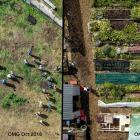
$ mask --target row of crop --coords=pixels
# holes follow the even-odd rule
[[[110,21],[106,20],[102,21],[96,20],[91,22],[90,23],[90,29],[89,29],[90,31],[93,35],[94,40],[98,42],[110,41],[116,44],[121,43],[119,42],[128,43],[139,42],[140,39],[139,24],[135,23],[129,24],[131,25],[126,25],[124,29],[120,30],[116,30],[111,27]]]
[[[122,62],[123,63],[119,62],[117,63],[116,61],[116,66],[114,61],[114,64],[112,60],[112,63],[107,62],[107,61],[106,59],[106,63],[100,63],[96,64],[95,68],[96,66],[96,71],[110,71],[111,73],[111,71],[126,72],[140,72],[140,60],[132,60],[127,62],[129,63],[126,63],[126,64]],[[120,60],[115,60],[118,61]]]
[[[138,3],[140,1],[138,0],[92,0],[92,2],[93,6],[98,7],[111,6],[114,4],[115,6],[116,4],[122,6],[131,7]]]
[[[110,83],[105,83],[101,85],[98,85],[96,89],[98,92],[99,96],[105,97],[107,98],[109,97],[122,98],[127,94],[128,94],[134,91],[139,91],[140,89],[140,85],[118,85]]]
[[[105,44],[107,45],[105,45],[101,47],[96,47],[95,50],[95,58],[98,59],[121,59],[132,60],[136,59],[136,60],[140,59],[139,52],[138,54],[126,53],[121,52],[121,50],[116,46]]]
[[[117,14],[121,14],[123,16],[123,15],[127,16],[131,19],[133,20],[137,20],[140,19],[140,6],[135,6],[131,9],[125,9],[127,10],[119,9],[113,9],[99,8],[95,10],[96,9],[93,10],[92,15],[92,19],[104,19],[105,17],[104,18],[105,15],[111,13],[109,14],[113,14],[115,11],[119,13]],[[119,17],[119,19],[122,18],[122,17]]]

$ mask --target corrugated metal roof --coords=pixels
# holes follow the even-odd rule
[[[76,86],[68,84],[64,84],[63,91],[63,120],[72,120],[73,118],[73,96],[78,95],[80,95],[80,87],[78,86]]]

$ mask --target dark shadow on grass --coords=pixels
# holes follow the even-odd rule
[[[40,62],[41,60],[42,59],[38,56],[31,54],[33,55],[29,55],[32,57],[39,60]]]
[[[49,123],[48,123],[44,121],[41,123],[41,125],[46,126],[50,126]]]
[[[48,116],[44,114],[39,114],[40,117],[45,119],[49,117]]]
[[[58,109],[54,106],[51,106],[51,109],[56,111]]]
[[[42,109],[43,108],[44,109],[48,109],[48,105],[43,105]]]
[[[51,97],[50,100],[51,102],[56,103],[56,99]]]
[[[22,80],[25,79],[23,77],[19,76],[16,75],[15,77]]]
[[[15,83],[16,82],[20,84],[20,80],[19,82],[18,78],[11,78],[11,81],[12,79]]]
[[[26,66],[33,68],[35,68],[35,65],[31,64],[26,64]]]
[[[56,88],[56,92],[57,92],[61,94],[62,94],[62,90],[58,88]]]
[[[10,83],[6,83],[5,85],[9,87],[13,88],[14,92],[16,90],[16,86],[15,85]]]
[[[6,67],[2,66],[0,66],[0,70],[2,70],[6,71],[7,70]]]
[[[50,75],[52,73],[50,71],[46,70],[40,70],[41,72],[45,72]]]
[[[45,122],[44,123],[45,126],[50,126],[49,123]]]
[[[35,60],[35,62],[34,60],[35,64],[40,65],[42,65],[41,62]]]

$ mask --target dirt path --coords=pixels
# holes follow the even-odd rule
[[[76,48],[77,48],[78,51],[75,53],[76,52],[72,52],[72,61],[76,62],[76,63],[78,70],[78,74],[77,76],[80,81],[81,84],[85,86],[91,86],[94,88],[95,88],[94,83],[95,76],[94,72],[93,55],[91,44],[91,40],[90,36],[88,32],[88,26],[87,26],[89,19],[90,14],[89,1],[87,0],[68,0],[64,2],[65,6],[65,18],[66,16],[68,26],[65,36],[69,36],[70,38],[71,39],[75,41],[70,44],[71,49]],[[98,111],[97,102],[97,97],[93,94],[95,93],[90,93],[88,98],[89,102],[89,108],[88,113],[90,113],[89,116],[92,124],[91,126],[91,130],[90,134],[91,139],[97,140],[96,121],[94,121],[95,115],[96,115]]]
[[[93,50],[91,43],[92,43],[90,35],[88,32],[88,27],[87,25],[89,20],[90,12],[90,4],[89,0],[68,0],[64,1],[65,8],[64,6],[65,25],[65,37],[67,37],[72,40],[73,40],[70,44],[70,48],[72,48],[72,50],[78,50],[75,52],[72,51],[72,59],[76,64],[78,70],[77,79],[81,82],[79,83],[85,86],[92,86],[94,90],[95,88],[95,68],[92,60],[93,60],[94,57]],[[129,113],[133,110],[129,109],[118,109],[100,110],[97,105],[98,98],[94,93],[90,93],[88,99],[89,107],[88,114],[89,112],[90,126],[90,136],[91,140],[110,140],[108,139],[117,140],[126,140],[128,136],[128,133],[119,133],[101,132],[97,132],[97,126],[96,122],[95,117],[99,112],[112,113]],[[71,79],[75,79],[75,77],[71,76],[65,76],[65,79],[67,79],[67,81]]]

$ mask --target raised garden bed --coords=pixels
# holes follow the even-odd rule
[[[122,72],[126,72],[127,71],[128,72],[129,71],[130,63],[130,62],[126,60],[127,61],[123,60],[95,60],[95,67],[96,71],[113,71]]]
[[[131,7],[139,3],[139,1],[137,0],[124,0],[126,1],[122,0],[117,1],[119,0],[93,0],[93,6],[96,7],[105,7],[109,6],[112,7],[121,7],[119,6],[126,7]]]
[[[107,10],[105,11],[103,16],[105,17],[103,18],[112,19],[129,19],[131,14],[131,12],[128,8],[128,10],[126,9],[122,10],[124,9],[109,9],[111,10]]]
[[[110,23],[112,28],[116,30],[121,30],[125,28],[125,26],[132,24],[132,21],[128,20],[121,20],[115,21],[117,20],[111,20]]]

